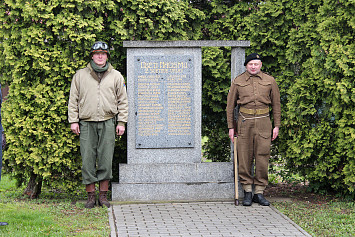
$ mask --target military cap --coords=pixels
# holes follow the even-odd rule
[[[253,54],[250,54],[246,57],[244,65],[245,67],[249,61],[254,60],[260,60],[261,62],[261,57],[260,55],[256,53],[251,53]]]

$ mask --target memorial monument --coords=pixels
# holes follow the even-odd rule
[[[232,200],[234,196],[234,175],[232,162],[202,162],[201,151],[201,130],[202,66],[202,47],[231,47],[232,52],[231,65],[232,79],[244,71],[245,48],[250,45],[249,41],[124,41],[123,46],[127,48],[127,89],[129,100],[129,119],[127,125],[127,164],[119,164],[119,183],[112,183],[112,201],[148,202],[157,201],[201,201]]]

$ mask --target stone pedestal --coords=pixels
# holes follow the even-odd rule
[[[201,47],[232,47],[232,78],[244,71],[243,63],[245,56],[244,47],[249,47],[249,42],[245,41],[125,41],[123,46],[127,48],[127,89],[129,100],[129,120],[127,126],[128,145],[127,150],[127,164],[119,164],[119,183],[112,183],[112,201],[119,201],[199,201],[230,200],[234,199],[234,175],[232,162],[218,163],[201,163],[201,102],[202,88]]]

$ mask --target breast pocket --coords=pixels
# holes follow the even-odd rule
[[[259,94],[261,97],[265,97],[269,99],[270,99],[270,97],[272,86],[271,82],[267,81],[259,81],[258,84],[258,88]]]
[[[248,82],[240,82],[236,83],[236,84],[238,88],[239,98],[241,101],[245,101],[245,99],[251,97],[253,94],[253,88],[250,82],[251,81],[246,81]]]

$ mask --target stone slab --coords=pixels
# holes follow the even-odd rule
[[[127,72],[128,76],[127,89],[129,104],[129,115],[127,127],[127,164],[162,163],[197,163],[201,162],[201,113],[202,107],[201,103],[202,81],[201,76],[202,72],[201,61],[201,48],[127,48]],[[193,92],[190,92],[194,95],[191,100],[193,109],[191,116],[191,120],[194,124],[191,139],[191,147],[178,147],[158,148],[154,146],[142,148],[137,148],[137,129],[136,112],[137,107],[136,94],[137,85],[135,78],[136,74],[135,61],[136,57],[159,57],[172,56],[179,57],[191,57],[193,64],[192,77],[191,75]],[[146,142],[148,144],[154,144],[159,138],[155,137],[145,136]]]
[[[112,200],[129,202],[146,201],[200,201],[230,200],[234,199],[234,179],[233,164],[229,162],[222,162],[220,163],[206,163],[174,164],[136,164],[132,165],[126,164],[120,164],[119,177],[119,183],[112,183]],[[239,199],[243,198],[242,186],[239,183]]]
[[[172,183],[150,184],[145,183],[143,184],[122,184],[112,183],[112,201],[144,202],[159,201],[196,201],[219,200],[234,200],[234,183]]]
[[[128,183],[201,183],[214,182],[218,183],[225,182],[233,183],[234,179],[233,164],[229,162],[219,162],[217,163],[201,163],[179,164],[136,164],[132,165],[124,164],[120,164],[119,169],[119,182],[127,184]]]
[[[194,116],[195,107],[194,98],[195,93],[194,86],[195,82],[194,77],[194,66],[193,55],[144,56],[134,56],[134,62],[135,74],[134,78],[135,90],[135,103],[136,143],[136,148],[175,148],[194,147],[195,143],[194,129],[195,125]]]

